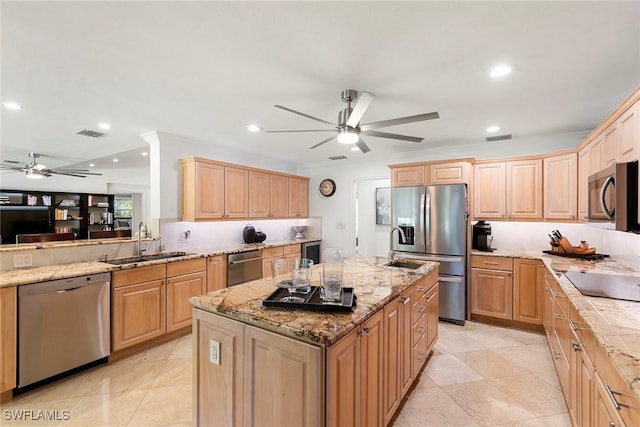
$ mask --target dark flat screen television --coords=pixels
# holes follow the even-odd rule
[[[0,205],[0,244],[16,243],[16,234],[49,233],[53,231],[52,222],[52,208],[45,206],[14,206]]]

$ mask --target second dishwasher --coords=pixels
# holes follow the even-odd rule
[[[254,280],[260,279],[262,276],[262,249],[258,249],[228,255],[227,278],[227,286],[231,286]]]

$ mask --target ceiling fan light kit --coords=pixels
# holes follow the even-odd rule
[[[101,173],[90,172],[85,169],[61,169],[53,170],[42,164],[38,163],[37,159],[43,156],[37,153],[28,153],[29,157],[33,159],[30,163],[24,164],[24,166],[13,166],[22,162],[11,160],[3,160],[3,164],[0,164],[0,169],[14,171],[25,172],[25,176],[30,179],[41,179],[44,177],[50,177],[54,175],[63,175],[75,177],[85,178],[90,175],[101,176]],[[11,166],[4,163],[12,164]]]
[[[356,144],[363,154],[371,151],[362,138],[362,134],[383,138],[420,143],[424,140],[423,138],[377,131],[375,129],[409,123],[435,119],[439,118],[439,114],[434,112],[369,123],[360,125],[361,120],[375,96],[368,92],[359,92],[350,88],[341,93],[341,100],[347,103],[347,107],[339,112],[337,124],[279,105],[273,105],[275,107],[333,127],[335,129],[289,130],[265,131],[269,133],[310,132],[318,132],[335,131],[337,134],[310,147],[310,149],[314,149],[336,138],[339,143],[346,144]],[[356,102],[352,109],[352,102]]]

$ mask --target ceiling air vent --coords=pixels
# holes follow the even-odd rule
[[[340,160],[345,159],[348,157],[340,155],[342,156],[333,156],[329,157],[329,159],[334,160]]]
[[[486,137],[486,141],[489,142],[493,141],[506,140],[512,139],[512,135],[510,134],[506,134],[508,135],[503,135],[488,137]]]
[[[75,132],[73,134],[86,136],[94,138],[98,138],[106,135],[107,134],[101,132],[89,130],[87,129],[83,129]]]

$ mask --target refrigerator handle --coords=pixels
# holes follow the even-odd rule
[[[422,224],[425,230],[426,241],[425,244],[426,247],[430,246],[430,216],[431,194],[427,193],[422,196],[421,204],[422,212],[424,212],[423,221],[426,223]]]

